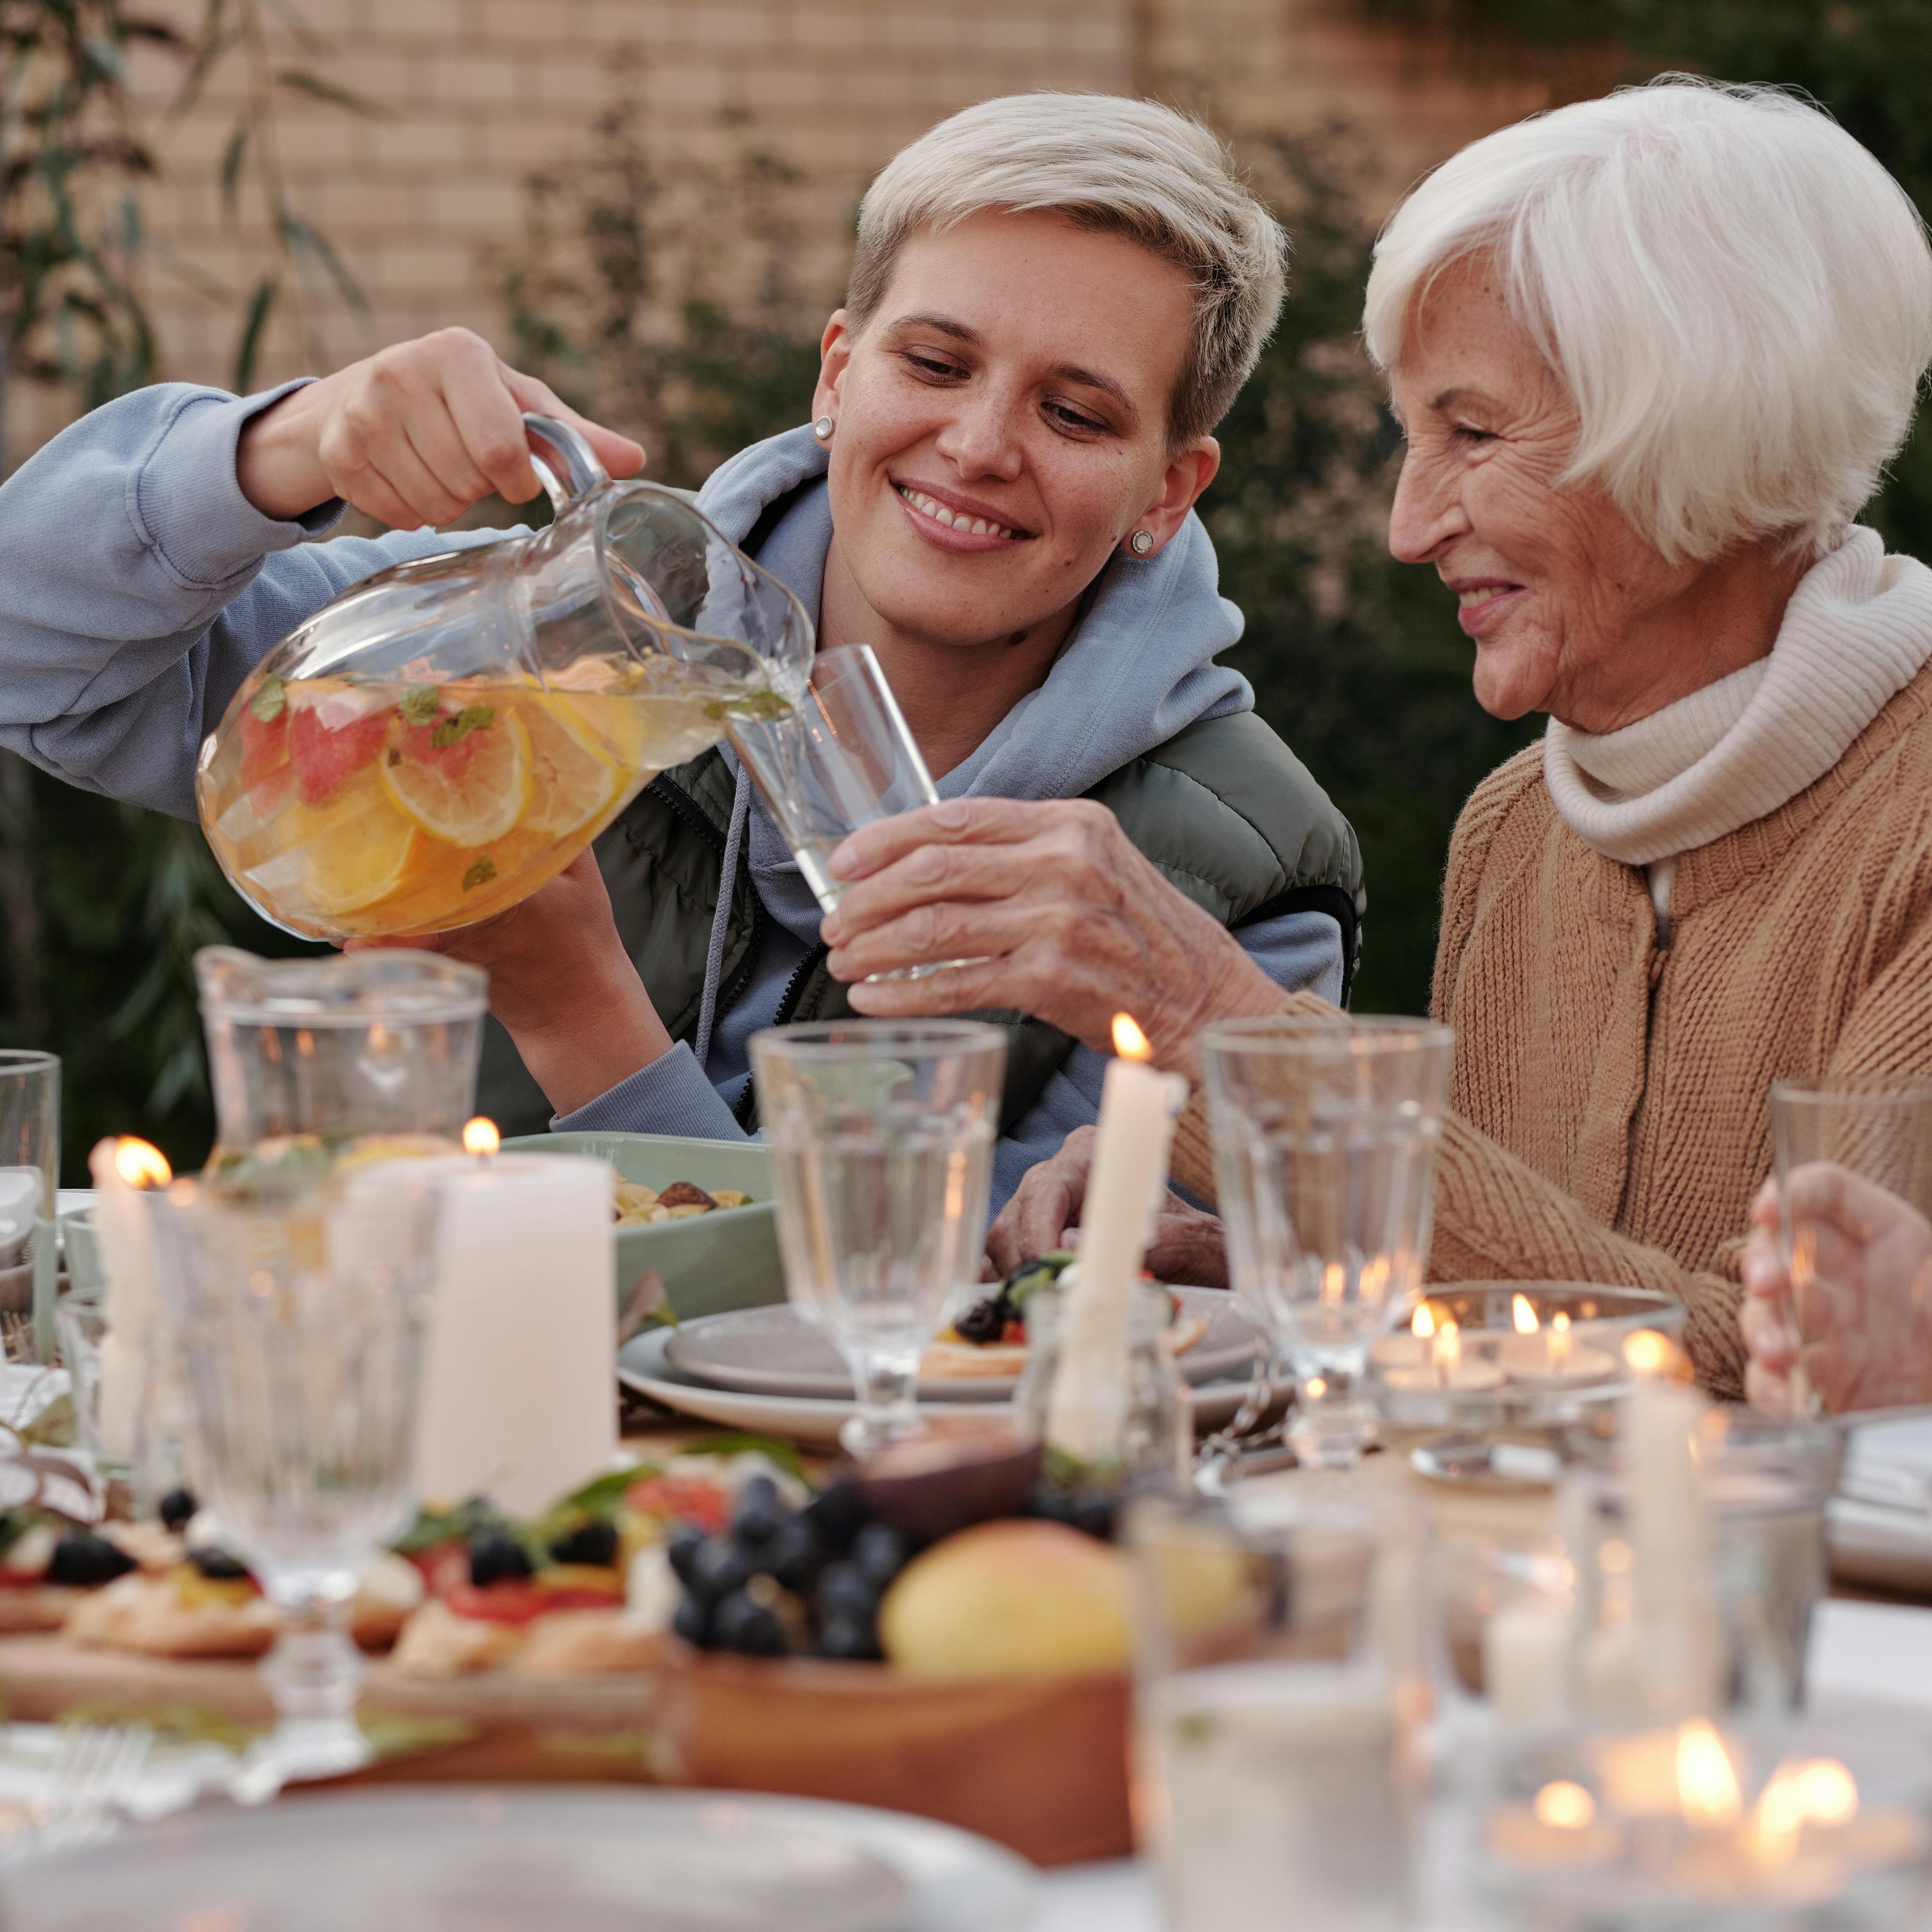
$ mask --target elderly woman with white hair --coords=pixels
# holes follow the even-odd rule
[[[1482,783],[1458,820],[1449,860],[1432,1006],[1456,1032],[1451,1117],[1442,1146],[1431,1271],[1436,1278],[1580,1278],[1666,1289],[1686,1304],[1690,1351],[1710,1387],[1740,1387],[1739,1276],[1752,1199],[1770,1168],[1766,1090],[1781,1075],[1932,1076],[1932,577],[1854,520],[1906,435],[1932,345],[1932,257],[1916,211],[1876,160],[1820,111],[1777,92],[1672,80],[1538,116],[1473,143],[1418,185],[1386,225],[1366,294],[1366,335],[1408,440],[1389,534],[1396,556],[1437,570],[1475,647],[1475,694],[1498,716],[1549,712],[1544,737]],[[855,883],[827,925],[833,970],[851,977],[938,957],[988,955],[992,963],[935,980],[855,986],[853,1004],[878,1014],[1014,997],[1096,1045],[1118,1008],[1141,1016],[1164,1064],[1192,1073],[1199,1029],[1214,1018],[1319,1006],[1268,986],[1106,827],[1079,809],[953,804],[860,834],[832,862]],[[1051,1247],[1078,1214],[1088,1136],[1030,1175],[994,1232],[996,1260]],[[1170,1251],[1202,1279],[1216,1266],[1216,1224],[1178,1211]],[[1176,1176],[1202,1196],[1213,1189],[1197,1100],[1177,1141]],[[1089,935],[1120,932],[1142,948],[1139,973],[1084,970]]]

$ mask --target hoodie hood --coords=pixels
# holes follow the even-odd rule
[[[1218,569],[1211,541],[1194,514],[1157,556],[1144,561],[1117,550],[1090,589],[1088,608],[1040,687],[1020,700],[973,754],[936,783],[940,796],[994,796],[1028,800],[1075,796],[1199,720],[1252,709],[1254,694],[1244,676],[1214,660],[1241,638],[1244,622],[1238,608],[1218,595]],[[830,454],[806,426],[754,444],[718,467],[698,495],[698,505],[731,542],[742,543],[768,504],[802,483],[825,476]],[[758,562],[795,593],[817,622],[832,527],[828,490],[822,484],[804,491],[761,547]]]

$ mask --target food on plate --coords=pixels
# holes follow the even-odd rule
[[[973,1304],[929,1345],[922,1356],[920,1372],[922,1381],[1016,1376],[1024,1369],[1028,1340],[1026,1310],[1033,1297],[1043,1288],[1055,1286],[1076,1258],[1070,1250],[1056,1250],[1024,1263],[1005,1277],[994,1292]],[[1206,1331],[1209,1318],[1204,1313],[1186,1314],[1178,1297],[1168,1290],[1168,1343],[1176,1356],[1196,1346]]]
[[[64,1635],[79,1644],[172,1658],[254,1657],[265,1654],[273,1644],[279,1625],[278,1616],[239,1560],[216,1546],[192,1550],[184,1561],[164,1575],[127,1574],[76,1604],[64,1626]]]
[[[921,1678],[1007,1678],[1120,1670],[1128,1662],[1130,1645],[1125,1561],[1119,1550],[1065,1526],[1044,1521],[1011,1520],[980,1524],[945,1540],[909,1564],[880,1604],[878,1624],[883,1650],[896,1670]]]
[[[708,1192],[688,1181],[674,1181],[661,1192],[614,1173],[614,1220],[619,1227],[670,1221],[706,1214],[716,1209],[741,1207],[749,1204],[751,1196],[734,1189]]]
[[[27,1509],[0,1514],[0,1634],[57,1630],[85,1597],[135,1568],[135,1560],[101,1535],[71,1524],[50,1512]]]

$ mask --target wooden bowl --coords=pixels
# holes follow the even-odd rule
[[[1132,1851],[1128,1777],[1129,1680],[1124,1673],[950,1682],[903,1678],[884,1665],[732,1658],[671,1645],[664,1705],[668,1767],[679,1781],[694,1786],[788,1793],[915,1812],[992,1838],[1043,1867],[1124,1856]]]

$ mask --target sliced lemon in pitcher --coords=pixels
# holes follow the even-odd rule
[[[472,849],[502,837],[522,820],[532,796],[530,743],[522,724],[507,704],[470,704],[422,724],[399,724],[376,764],[383,790],[398,808],[424,831],[450,844]]]
[[[322,809],[292,803],[287,808],[298,835],[292,842],[302,854],[302,890],[313,913],[327,918],[358,911],[386,899],[400,887],[409,868],[416,834],[413,826],[388,807],[378,793],[360,788]]]
[[[525,822],[526,829],[561,838],[606,812],[639,769],[634,761],[627,767],[620,761],[622,747],[608,746],[598,726],[618,722],[635,710],[627,700],[542,694],[524,709],[533,775],[533,800]],[[642,733],[632,726],[639,752]]]

